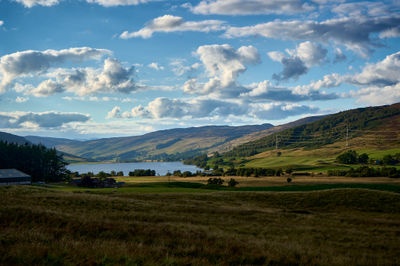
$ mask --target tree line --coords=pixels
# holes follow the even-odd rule
[[[56,149],[49,149],[42,145],[28,144],[22,145],[0,141],[0,169],[17,169],[31,176],[33,182],[41,181],[48,182],[55,182],[62,181],[66,174],[66,170],[65,166],[68,164],[63,160],[63,156],[57,153]]]

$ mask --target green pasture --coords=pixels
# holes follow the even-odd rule
[[[322,172],[326,172],[329,170],[345,170],[351,167],[358,167],[363,165],[342,165],[335,162],[336,157],[343,152],[335,153],[330,149],[321,149],[310,151],[301,151],[297,150],[282,150],[282,156],[277,156],[275,152],[266,154],[264,158],[259,155],[254,158],[250,158],[250,161],[245,164],[244,167],[255,168],[272,168],[276,169],[279,168],[286,169],[290,168],[294,170],[303,171]],[[400,148],[396,148],[392,149],[381,150],[373,149],[355,149],[358,154],[367,153],[370,158],[377,160],[381,159],[386,155],[390,154],[393,155],[400,152]]]

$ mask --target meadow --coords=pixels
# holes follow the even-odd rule
[[[308,150],[303,148],[271,150],[258,154],[248,158],[248,162],[242,165],[246,167],[261,168],[278,168],[287,169],[289,168],[300,171],[323,172],[330,170],[345,170],[351,167],[358,167],[363,165],[347,165],[336,163],[336,157],[347,150],[347,149],[343,143],[336,143],[331,145],[327,145],[321,148]],[[359,145],[353,143],[351,147],[357,150],[358,154],[367,153],[372,160],[381,160],[386,155],[400,153],[400,148],[391,148],[379,149],[375,147],[370,147]],[[281,152],[281,156],[277,156],[278,151]]]
[[[77,188],[60,184],[44,186],[0,186],[0,265],[31,264],[70,265],[110,265],[114,264],[139,265],[179,265],[183,264],[204,265],[214,264],[223,265],[251,264],[289,265],[395,265],[400,263],[399,249],[400,237],[400,185],[396,182],[389,183],[384,180],[372,180],[362,183],[336,183],[320,182],[278,186],[244,186],[232,189],[208,186],[202,183],[174,181],[150,183],[142,180],[117,189],[97,189]],[[244,191],[250,188],[257,191]],[[262,191],[268,188],[273,191]]]

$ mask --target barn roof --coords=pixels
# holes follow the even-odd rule
[[[30,176],[16,169],[0,169],[0,178],[5,178],[22,177],[30,177]]]

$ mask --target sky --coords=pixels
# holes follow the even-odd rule
[[[163,129],[210,125],[243,125],[268,123],[278,125],[309,116],[332,113],[361,107],[400,103],[400,0],[384,1],[312,0],[175,0],[171,1],[155,0],[0,0],[0,131],[21,135],[32,135],[81,139],[138,135]]]

